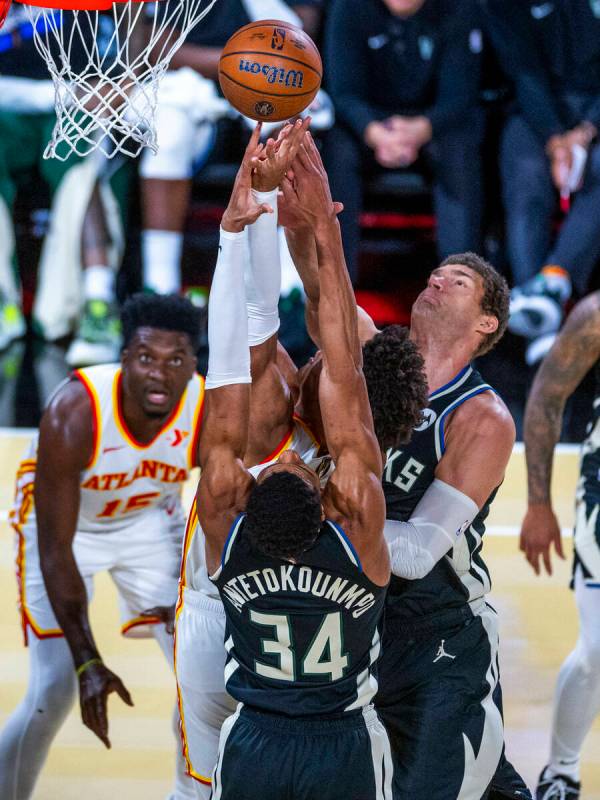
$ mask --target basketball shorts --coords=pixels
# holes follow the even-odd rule
[[[204,785],[210,787],[213,771],[217,760],[219,737],[223,722],[235,711],[237,704],[225,690],[224,673],[226,654],[224,646],[225,614],[222,602],[196,591],[184,588],[182,602],[177,612],[175,631],[175,668],[181,724],[182,743],[188,774]]]
[[[597,491],[589,492],[586,487],[582,496],[578,498],[576,505],[576,516],[574,532],[574,559],[573,576],[578,565],[581,565],[584,582],[589,586],[600,585],[600,499]]]
[[[258,712],[240,704],[237,711],[224,722],[220,736],[218,761],[213,776],[213,800],[392,800],[392,766],[388,737],[373,707],[369,707],[345,717],[319,720],[292,718]]]
[[[140,612],[158,605],[172,605],[176,602],[181,548],[181,535],[175,535],[172,517],[163,511],[154,510],[142,516],[134,523],[116,532],[106,533],[93,533],[77,531],[73,541],[73,552],[77,566],[85,584],[89,602],[93,596],[93,579],[99,572],[108,572],[117,588],[123,635],[142,638],[152,635],[150,626],[159,621],[140,617]],[[35,517],[33,512],[27,520],[13,525],[17,533],[17,570],[20,592],[20,606],[25,637],[29,629],[39,638],[63,636],[47,594],[40,566]]]
[[[497,769],[503,764],[504,740],[498,661],[498,623],[495,611],[482,601],[476,614],[469,608],[451,610],[433,618],[405,621],[387,618],[379,667],[379,690],[375,700],[376,708],[389,733],[394,763],[393,797],[415,800],[479,800],[486,798]],[[513,769],[510,778],[520,785],[513,797],[530,797],[527,788]]]

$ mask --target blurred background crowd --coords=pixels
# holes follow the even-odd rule
[[[522,411],[531,377],[573,303],[599,284],[600,232],[600,0],[219,0],[174,56],[160,89],[157,115],[158,155],[146,150],[138,160],[98,155],[43,160],[43,152],[55,121],[53,88],[45,64],[35,50],[28,16],[14,5],[0,34],[0,425],[36,426],[43,403],[72,367],[118,359],[120,344],[118,305],[138,288],[157,293],[184,292],[204,308],[215,260],[219,222],[250,126],[221,96],[217,78],[220,50],[233,32],[254,19],[278,18],[303,26],[319,45],[324,59],[324,86],[309,110],[329,174],[335,199],[345,203],[341,220],[348,267],[359,300],[380,324],[408,321],[411,303],[438,259],[467,249],[481,253],[505,274],[512,288],[510,330],[501,346],[480,365],[487,379],[498,385],[521,430]],[[282,340],[300,362],[311,352],[303,324],[303,295],[286,252],[281,304]],[[580,440],[590,394],[585,381],[565,417],[564,440]],[[104,46],[111,47],[111,21],[107,16]]]

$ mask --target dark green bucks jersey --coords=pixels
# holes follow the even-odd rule
[[[225,646],[227,653],[225,680],[227,691],[235,699],[255,708],[291,717],[336,715],[358,710],[370,703],[377,689],[375,664],[380,648],[380,632],[386,589],[375,584],[363,573],[360,561],[351,543],[339,526],[326,520],[314,545],[295,563],[266,556],[254,550],[244,532],[243,515],[235,523],[224,548],[221,567],[211,578],[219,590],[226,612]]]
[[[383,482],[388,518],[403,521],[408,520],[422,496],[434,480],[436,467],[445,450],[444,425],[450,413],[470,398],[480,393],[493,390],[471,366],[467,366],[447,384],[430,395],[423,422],[414,432],[410,442],[399,449],[388,450],[383,476]],[[428,616],[449,608],[457,607],[481,597],[490,589],[490,575],[480,553],[487,515],[493,494],[450,552],[438,562],[428,575],[418,580],[408,580],[393,576],[389,589],[386,616],[413,618],[417,616]]]

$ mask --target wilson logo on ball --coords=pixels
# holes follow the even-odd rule
[[[303,88],[304,74],[303,70],[287,69],[240,58],[239,72],[248,72],[254,74],[263,74],[269,84],[274,84],[285,85],[286,87],[299,88]]]

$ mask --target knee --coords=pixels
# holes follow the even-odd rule
[[[75,673],[73,669],[58,668],[50,663],[43,669],[38,681],[35,701],[37,712],[53,715],[67,713],[75,700],[77,685]]]
[[[600,632],[595,632],[590,636],[582,636],[580,640],[581,649],[583,652],[585,668],[586,672],[593,673],[598,676],[600,682]]]
[[[510,198],[509,208],[518,203],[519,199],[526,196],[539,195],[550,202],[554,202],[554,198],[548,162],[545,156],[534,152],[521,149],[520,151],[503,155],[503,174],[506,188],[510,191],[509,200]]]

